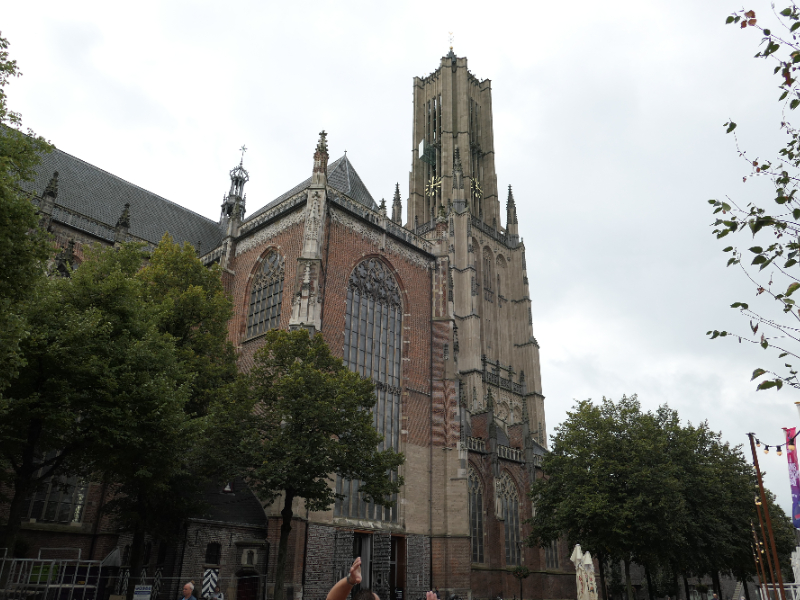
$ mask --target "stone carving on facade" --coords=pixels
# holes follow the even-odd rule
[[[509,412],[509,405],[505,402],[501,402],[498,406],[497,410],[497,414],[500,419],[504,421],[508,422]]]
[[[378,233],[368,226],[362,223],[339,210],[330,207],[331,221],[351,229],[373,244],[380,246],[383,241],[383,235]],[[419,267],[427,270],[434,266],[433,262],[429,260],[410,249],[402,246],[390,239],[387,239],[385,249],[387,253],[394,254]]]
[[[271,251],[262,262],[262,266],[258,273],[253,278],[253,290],[260,290],[276,282],[281,281],[284,277],[285,262],[283,257],[277,252]]]
[[[263,244],[288,228],[304,221],[304,215],[302,210],[298,210],[284,218],[258,231],[250,237],[238,242],[236,250],[236,257]]]
[[[353,290],[358,291],[359,295],[368,297],[382,304],[394,307],[401,308],[402,304],[399,289],[393,275],[385,264],[379,260],[374,258],[363,261],[354,269],[349,278],[348,285]]]
[[[261,224],[274,218],[280,214],[288,212],[296,205],[306,201],[308,192],[304,191],[285,200],[271,209],[255,216],[240,226],[240,236],[256,228]]]
[[[427,270],[435,266],[434,262],[430,261],[411,250],[403,247],[391,240],[387,240],[386,249],[389,253],[397,255],[403,258],[419,267]]]
[[[308,217],[306,220],[305,240],[317,240],[319,234],[320,222],[320,212],[319,199],[320,195],[318,191],[313,194],[311,204],[308,211]]]
[[[374,245],[380,246],[383,238],[371,228],[342,212],[331,207],[330,212],[332,222],[342,225],[354,231],[364,239],[369,241]]]

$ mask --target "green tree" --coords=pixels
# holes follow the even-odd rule
[[[182,409],[189,395],[180,381],[185,378],[171,337],[157,329],[154,308],[144,301],[143,283],[135,277],[144,258],[139,247],[129,244],[119,250],[98,248],[87,252],[87,259],[70,278],[40,279],[23,304],[29,334],[19,342],[24,363],[0,400],[0,453],[10,473],[12,494],[7,522],[0,544],[13,549],[27,495],[46,478],[69,474],[85,475],[107,468],[109,457],[123,455],[142,444],[142,422],[160,432],[161,422],[174,424],[176,433],[182,431],[176,422],[186,418]],[[157,458],[162,462],[171,455],[163,454]]]
[[[793,296],[800,287],[800,199],[797,193],[800,180],[800,131],[791,124],[791,112],[800,106],[800,93],[795,70],[800,60],[800,46],[796,33],[800,25],[800,10],[793,4],[777,13],[776,28],[764,27],[753,10],[741,10],[729,16],[726,22],[744,29],[760,31],[761,36],[760,51],[754,56],[774,64],[774,73],[779,79],[779,101],[782,105],[780,127],[786,135],[786,143],[769,158],[755,158],[737,144],[737,151],[747,165],[749,172],[743,179],[767,178],[774,190],[771,202],[740,204],[730,198],[708,200],[717,216],[713,232],[719,240],[733,234],[748,232],[754,244],[745,249],[732,245],[725,247],[724,252],[732,254],[726,264],[738,267],[753,287],[757,300],[734,302],[731,307],[740,311],[750,327],[736,332],[713,330],[708,332],[711,338],[732,337],[777,353],[784,366],[776,368],[765,365],[754,370],[751,379],[762,378],[756,389],[782,388],[785,383],[798,389],[797,367],[800,313]],[[725,125],[727,133],[736,136],[737,123],[730,119]]]
[[[232,314],[232,304],[223,287],[218,267],[205,268],[190,244],[177,245],[166,233],[135,278],[142,284],[143,298],[153,312],[154,327],[174,343],[175,359],[181,368],[175,372],[176,383],[187,396],[181,414],[172,414],[155,423],[143,418],[131,423],[129,440],[118,451],[107,453],[100,462],[100,469],[108,480],[113,482],[117,495],[107,506],[124,529],[133,533],[130,558],[132,573],[139,573],[146,535],[161,537],[177,534],[178,523],[201,510],[201,491],[210,481],[229,475],[236,465],[219,460],[232,454],[227,447],[240,444],[240,436],[207,435],[219,424],[236,423],[234,410],[240,408],[234,392],[237,373],[235,350],[227,338],[227,323]],[[128,588],[128,599],[132,598],[133,585]]]
[[[634,598],[630,578],[630,565],[633,560],[646,565],[654,563],[671,540],[680,539],[686,529],[681,517],[682,501],[676,469],[667,457],[667,445],[655,415],[642,413],[637,397],[623,398],[617,403],[604,398],[600,406],[588,401],[580,402],[556,430],[551,451],[544,459],[543,468],[546,477],[535,482],[531,494],[537,507],[528,544],[541,545],[565,533],[570,544],[579,543],[602,561],[622,561],[625,566],[625,577],[629,598]]]
[[[232,383],[237,377],[236,352],[228,337],[228,321],[233,315],[232,303],[222,284],[219,266],[205,267],[190,244],[177,245],[167,232],[153,252],[147,264],[137,275],[145,284],[146,300],[157,307],[157,327],[172,337],[178,350],[180,360],[184,363],[190,396],[187,412],[197,416],[206,414],[210,406],[219,396],[221,388]]]
[[[21,191],[20,184],[33,179],[35,166],[39,163],[41,153],[50,151],[51,147],[44,139],[33,134],[30,130],[26,133],[21,132],[21,116],[8,108],[6,87],[12,78],[21,76],[16,61],[9,59],[9,42],[0,35],[0,263],[4,264],[0,278],[0,394],[21,365],[22,359],[19,353],[19,341],[25,335],[26,327],[21,313],[20,302],[36,284],[36,280],[43,276],[43,261],[47,258],[50,248],[44,233],[36,230],[37,221],[36,212],[28,196]]]
[[[384,506],[392,505],[391,496],[399,491],[404,479],[390,476],[403,462],[403,455],[390,449],[379,450],[382,439],[373,426],[371,410],[376,401],[373,382],[348,370],[339,358],[334,357],[320,334],[311,337],[306,330],[288,331],[272,330],[265,335],[265,344],[255,355],[255,364],[250,376],[250,386],[255,409],[248,419],[251,442],[246,450],[251,465],[249,476],[259,497],[267,503],[283,498],[282,522],[275,583],[275,600],[283,600],[283,583],[294,500],[302,498],[308,510],[319,511],[329,509],[336,497],[332,484],[334,475],[361,482],[360,489],[363,498]]]
[[[537,507],[529,543],[535,546],[565,534],[570,544],[579,543],[598,557],[602,565],[624,562],[626,587],[630,598],[630,562],[635,562],[645,567],[651,594],[655,594],[652,573],[657,582],[677,576],[710,575],[719,589],[719,573],[732,572],[740,577],[751,574],[750,521],[756,517],[754,509],[755,476],[739,447],[731,447],[705,424],[682,426],[676,411],[663,406],[654,412],[643,413],[635,396],[615,403],[605,398],[599,406],[587,401],[578,403],[565,422],[556,429],[551,453],[544,458],[544,477],[535,483],[531,493]]]

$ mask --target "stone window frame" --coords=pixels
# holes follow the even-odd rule
[[[485,563],[484,546],[484,496],[483,492],[484,488],[483,482],[477,470],[471,463],[468,466],[468,475],[467,479],[468,487],[468,513],[470,534],[471,550],[471,563]]]
[[[521,540],[520,503],[521,496],[516,482],[508,470],[504,470],[496,481],[495,499],[496,505],[496,513],[499,519],[504,521],[504,538],[506,566],[516,566],[521,564],[521,550],[520,546]]]
[[[391,447],[400,451],[402,361],[403,355],[404,307],[408,305],[401,279],[392,265],[384,256],[367,254],[356,261],[348,277],[345,310],[343,349],[343,362],[349,369],[374,380],[377,400],[373,413],[373,424],[385,439],[379,448]],[[388,509],[360,499],[357,490],[358,482],[340,479],[337,475],[335,492],[345,497],[335,499],[334,516],[366,519],[395,523],[399,522],[398,497],[394,496],[395,505]],[[359,318],[353,319],[354,302],[358,302]],[[355,346],[352,337],[355,332]]]
[[[248,280],[249,294],[247,298],[247,318],[245,322],[245,340],[250,340],[260,336],[270,330],[279,328],[282,311],[282,304],[285,282],[286,258],[277,247],[271,246],[264,251],[256,263],[256,267]],[[253,321],[257,313],[259,320]],[[271,262],[272,256],[276,258],[275,262]]]

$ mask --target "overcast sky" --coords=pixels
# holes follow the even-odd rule
[[[667,403],[692,423],[706,420],[733,444],[745,443],[748,430],[770,443],[782,442],[781,427],[799,425],[794,391],[756,393],[748,377],[756,366],[778,366],[776,357],[748,345],[705,339],[707,329],[747,329],[729,304],[754,298],[755,292],[737,271],[725,268],[724,244],[711,236],[709,198],[770,201],[769,188],[741,178],[749,172],[722,125],[731,117],[739,124],[740,143],[755,156],[770,157],[780,147],[778,91],[769,65],[752,58],[758,49],[758,33],[723,25],[726,16],[742,5],[718,0],[527,2],[193,2],[17,2],[4,4],[1,28],[24,75],[9,87],[10,106],[23,114],[23,122],[65,151],[215,220],[241,145],[246,143],[247,205],[251,213],[310,175],[318,131],[327,129],[332,160],[345,151],[374,197],[390,199],[397,181],[406,200],[412,152],[412,78],[433,72],[448,49],[448,32],[455,32],[454,52],[467,58],[473,75],[492,80],[498,189],[514,186],[521,232],[526,245],[535,334],[541,346],[543,388],[550,433],[577,399],[638,393],[645,409]],[[773,452],[761,457],[770,485],[787,511],[791,510],[786,463]],[[769,3],[759,0],[751,4],[762,22],[769,19]]]

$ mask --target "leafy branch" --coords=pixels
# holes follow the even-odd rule
[[[800,151],[800,131],[791,124],[788,115],[800,105],[800,90],[796,76],[800,61],[800,11],[794,3],[779,12],[773,8],[777,33],[759,23],[755,11],[742,9],[728,16],[725,23],[737,25],[742,29],[755,29],[761,33],[760,49],[755,58],[769,60],[774,64],[773,73],[780,78],[781,129],[789,138],[773,159],[752,158],[740,147],[736,131],[737,123],[730,119],[724,125],[726,133],[734,135],[738,155],[747,162],[750,172],[742,178],[767,177],[774,189],[773,203],[767,207],[751,202],[742,208],[730,199],[708,201],[717,217],[713,224],[713,233],[717,239],[747,231],[753,239],[767,235],[772,238],[742,250],[732,244],[722,251],[731,253],[726,266],[737,266],[754,287],[756,298],[762,302],[757,308],[747,302],[737,301],[732,304],[749,322],[751,334],[745,335],[716,330],[706,332],[710,339],[733,337],[779,352],[778,358],[800,358],[800,351],[794,345],[800,341],[800,310],[793,295],[800,289]],[[782,388],[784,384],[800,389],[796,370],[792,363],[785,362],[785,372],[777,373],[773,369],[758,368],[753,371],[752,380],[767,376],[756,389]],[[779,308],[778,317],[767,316],[764,312]],[[772,308],[762,306],[765,299],[772,300]]]

